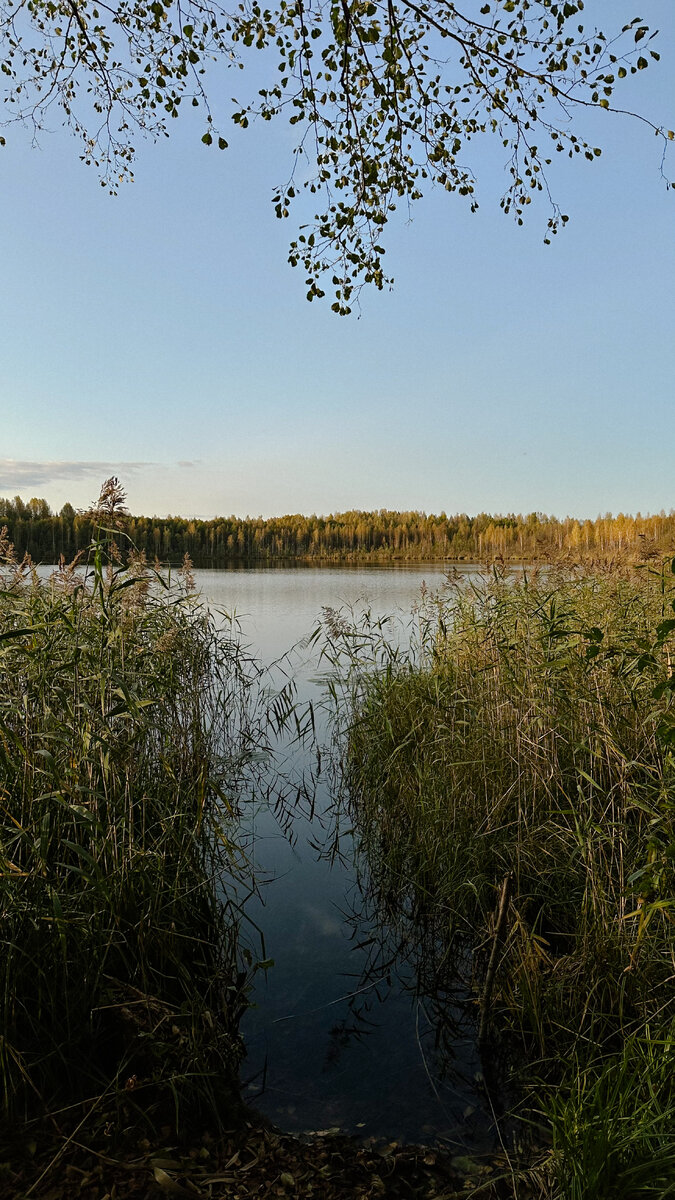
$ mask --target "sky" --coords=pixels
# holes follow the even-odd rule
[[[363,294],[360,310],[345,319],[331,313],[329,302],[306,302],[303,274],[286,263],[294,222],[276,220],[270,198],[288,172],[293,133],[279,121],[233,133],[225,153],[201,145],[202,126],[188,120],[160,144],[140,143],[133,182],[111,198],[79,158],[79,144],[57,125],[33,146],[28,132],[12,131],[0,153],[2,284],[0,291],[0,496],[45,497],[53,508],[89,505],[107,475],[120,476],[133,513],[192,516],[327,513],[357,508],[496,513],[539,511],[587,518],[606,512],[655,512],[675,506],[675,191],[668,191],[659,173],[661,149],[645,126],[602,112],[579,117],[579,130],[604,147],[601,160],[554,163],[553,193],[571,220],[549,247],[543,244],[548,212],[534,203],[522,229],[500,212],[498,200],[506,185],[503,148],[491,142],[472,149],[479,181],[480,212],[471,214],[462,199],[434,190],[388,230],[386,265],[395,278],[394,290]],[[671,0],[648,0],[639,14],[660,32],[661,62],[626,82],[620,98],[659,124],[675,129],[675,7]],[[620,22],[639,13],[631,0],[586,0],[585,21]]]

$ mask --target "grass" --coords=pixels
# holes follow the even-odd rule
[[[432,927],[445,977],[462,975],[476,997],[485,1061],[502,1063],[501,1080],[518,1073],[524,1111],[544,1108],[545,1138],[553,1140],[557,1193],[565,1198],[669,1194],[675,1183],[675,1108],[668,1073],[659,1075],[660,1046],[669,1063],[674,1010],[675,818],[671,656],[675,582],[668,562],[661,568],[623,569],[578,577],[572,570],[515,578],[496,572],[479,584],[427,600],[421,611],[418,653],[409,658],[385,647],[376,632],[329,622],[329,654],[343,672],[347,655],[348,749],[345,771],[351,810],[375,890],[387,913],[405,913],[421,928]],[[661,1165],[649,1175],[649,1158]]]
[[[243,866],[232,838],[239,788],[253,749],[261,749],[250,700],[253,678],[237,645],[217,629],[211,617],[191,599],[188,574],[168,585],[137,556],[124,568],[97,543],[86,572],[64,567],[43,583],[28,563],[16,564],[5,541],[0,584],[0,1106],[4,1130],[26,1129],[29,1121],[48,1117],[57,1132],[99,1106],[109,1127],[150,1129],[165,1124],[179,1134],[198,1121],[216,1126],[231,1119],[238,1105],[237,1070],[242,1051],[237,1026],[247,990],[238,937],[241,914],[231,884]]]
[[[581,1062],[564,1090],[552,1094],[546,1106],[552,1133],[552,1157],[564,1196],[570,1200],[585,1200],[589,1196],[604,1200],[662,1200],[675,1194],[675,1146],[673,1088],[675,1065],[675,1044],[672,1026],[656,1038],[648,1025],[639,1034],[626,1037],[619,1052],[599,1061]]]

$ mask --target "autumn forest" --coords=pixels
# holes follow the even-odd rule
[[[369,512],[357,510],[323,516],[288,515],[279,517],[217,517],[212,520],[128,516],[125,530],[132,543],[149,558],[172,562],[188,554],[198,567],[220,567],[231,562],[293,560],[360,561],[480,560],[501,556],[508,560],[529,559],[567,553],[582,557],[624,554],[643,557],[651,551],[667,552],[675,548],[675,512],[633,516],[604,514],[592,520],[560,519],[537,512],[526,515],[430,515],[417,511],[402,512],[383,510]],[[34,561],[57,562],[62,554],[69,561],[90,543],[93,531],[92,517],[67,503],[56,514],[43,499],[34,498],[25,503],[19,496],[11,500],[0,498],[0,522],[6,526],[17,555],[30,554]]]

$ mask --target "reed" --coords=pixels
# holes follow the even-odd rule
[[[241,915],[234,885],[243,863],[232,837],[239,790],[255,741],[249,698],[254,679],[238,646],[193,599],[188,572],[168,584],[137,555],[122,567],[114,542],[98,541],[91,549],[88,566],[63,567],[44,583],[29,563],[17,564],[5,540],[0,592],[0,1108],[6,1129],[56,1112],[80,1118],[80,1102],[104,1103],[108,1125],[168,1125],[179,1132],[198,1119],[216,1124],[231,1119],[237,1105],[237,1069],[242,1051],[236,1025],[245,1000],[246,977],[237,945]]]
[[[472,587],[457,587],[421,606],[417,652],[407,657],[369,641],[368,654],[381,668],[367,670],[362,631],[331,626],[328,651],[335,665],[347,656],[348,746],[345,774],[353,817],[374,886],[386,908],[433,927],[446,973],[450,962],[477,998],[487,1058],[504,1063],[503,1078],[518,1071],[524,1110],[537,1108],[554,1082],[553,1100],[545,1100],[547,1137],[554,1136],[559,1185],[564,1196],[605,1196],[612,1170],[625,1171],[631,1152],[629,1076],[632,1070],[642,1148],[652,1146],[651,1121],[670,1183],[675,1180],[675,1106],[665,1083],[649,1098],[650,1063],[656,1062],[656,1047],[672,1030],[675,896],[675,778],[670,707],[673,691],[670,651],[675,582],[668,563],[661,569],[609,571],[590,577],[554,571],[515,578],[497,570]],[[571,1183],[585,1143],[569,1134],[573,1112],[600,1110],[614,1087],[625,1109],[607,1114],[627,1143],[620,1154],[606,1154],[595,1185],[577,1193]]]

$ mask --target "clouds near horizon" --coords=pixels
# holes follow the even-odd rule
[[[13,489],[22,490],[40,488],[59,482],[70,481],[78,482],[90,479],[98,482],[113,475],[118,475],[123,479],[164,465],[150,461],[59,460],[35,461],[0,458],[0,492]],[[177,465],[184,469],[195,466],[196,462],[192,460],[183,460]]]

